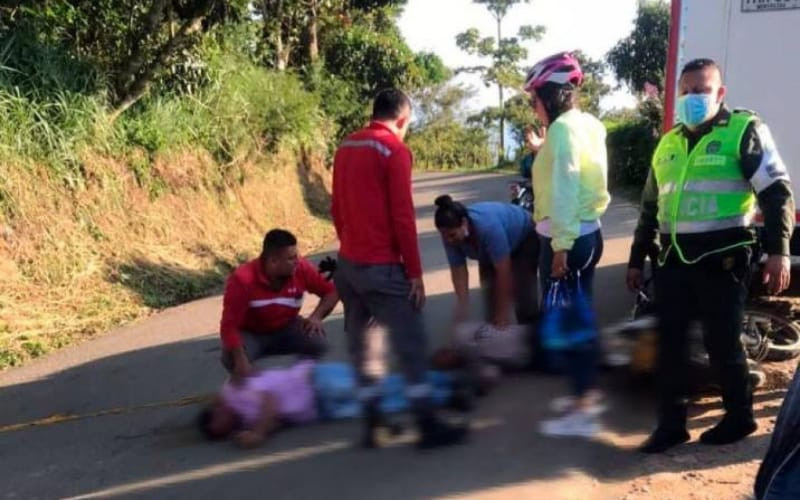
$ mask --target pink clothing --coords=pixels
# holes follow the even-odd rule
[[[235,386],[229,382],[224,383],[221,392],[222,400],[241,417],[245,426],[251,426],[260,418],[264,395],[269,394],[275,398],[279,418],[289,423],[296,424],[309,422],[317,419],[316,401],[311,379],[315,365],[315,361],[303,360],[289,368],[266,370],[247,378],[243,386]]]

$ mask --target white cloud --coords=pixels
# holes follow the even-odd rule
[[[531,65],[547,55],[561,51],[580,49],[592,58],[599,59],[620,39],[628,35],[632,29],[637,7],[637,0],[533,0],[529,3],[518,4],[508,13],[503,26],[504,36],[517,34],[519,26],[526,24],[545,26],[547,31],[541,41],[528,43],[529,55],[526,65]],[[493,19],[484,6],[476,4],[469,0],[409,0],[399,23],[402,32],[412,49],[430,51],[439,55],[450,68],[462,66],[479,65],[481,61],[464,53],[455,45],[455,35],[472,27],[478,28],[484,36],[496,36],[496,26]],[[495,104],[497,99],[496,88],[486,88],[477,76],[465,75],[458,79],[479,89],[478,95],[471,104],[476,109]],[[603,107],[608,109],[635,105],[634,97],[624,91],[617,91],[604,101]]]

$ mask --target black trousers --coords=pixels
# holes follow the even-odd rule
[[[750,266],[750,248],[740,248],[724,254],[707,257],[697,264],[689,265],[678,262],[674,257],[656,272],[656,303],[659,316],[659,339],[658,376],[660,393],[659,426],[671,429],[683,429],[686,425],[689,390],[689,349],[688,328],[691,320],[697,319],[702,323],[705,347],[709,355],[712,369],[722,389],[723,404],[727,414],[735,417],[752,418],[752,389],[749,382],[746,355],[740,339],[743,321],[743,310],[748,290]]]

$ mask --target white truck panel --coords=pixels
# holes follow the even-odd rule
[[[756,111],[770,127],[782,156],[790,172],[795,197],[800,193],[800,136],[797,131],[800,120],[800,13],[800,0],[681,0],[680,28],[676,80],[683,65],[690,60],[701,57],[710,57],[721,65],[728,92],[727,102],[729,106],[747,108]]]

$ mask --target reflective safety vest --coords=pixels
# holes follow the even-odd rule
[[[751,223],[757,198],[748,180],[743,177],[740,164],[740,145],[748,125],[757,118],[753,113],[734,110],[727,123],[716,124],[710,133],[701,138],[690,154],[688,150],[688,140],[681,132],[681,127],[676,127],[663,136],[656,149],[653,159],[653,168],[659,192],[657,216],[661,234],[670,234],[671,246],[663,254],[662,261],[673,248],[683,263],[692,264],[709,255],[752,244],[752,238],[734,244],[712,249],[694,259],[686,259],[677,241],[677,234],[694,234],[740,227],[748,227]]]

